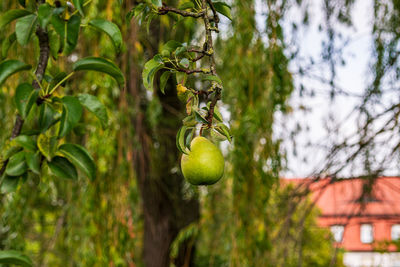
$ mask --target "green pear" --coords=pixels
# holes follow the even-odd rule
[[[224,159],[222,154],[218,147],[214,145],[211,141],[204,137],[198,136],[193,139],[191,143],[191,148],[188,154],[183,154],[181,161],[181,166],[182,172],[186,180],[190,183],[194,185],[210,185],[216,183],[223,176],[224,170]]]

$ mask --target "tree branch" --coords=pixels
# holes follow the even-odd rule
[[[160,15],[164,15],[168,13],[168,12],[172,12],[180,15],[184,17],[191,17],[198,18],[204,16],[205,12],[203,11],[197,12],[190,12],[171,7],[164,5],[158,9],[158,14]]]
[[[38,81],[41,82],[43,78],[45,71],[47,67],[50,51],[49,44],[48,35],[45,29],[38,27],[36,31],[36,34],[39,40],[40,53],[36,71],[35,72]],[[10,138],[11,140],[17,137],[21,132],[24,122],[23,118],[18,114],[15,123],[13,127],[11,136]],[[4,174],[6,167],[8,163],[8,159],[4,161],[0,170],[0,177]],[[35,79],[32,83],[32,86],[37,90],[41,89],[39,84]]]

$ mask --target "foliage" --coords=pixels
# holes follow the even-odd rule
[[[285,165],[280,138],[274,138],[274,114],[292,110],[287,102],[293,90],[293,80],[289,68],[290,58],[286,52],[286,39],[283,33],[283,19],[293,0],[269,5],[265,32],[259,34],[255,20],[256,9],[253,1],[232,1],[232,8],[222,1],[212,2],[224,23],[223,32],[215,45],[216,75],[208,64],[210,51],[201,46],[206,28],[193,17],[183,17],[170,11],[159,1],[140,1],[134,9],[127,1],[93,0],[90,4],[77,0],[72,1],[74,7],[55,7],[55,0],[36,8],[29,0],[24,10],[12,0],[0,2],[1,18],[0,25],[8,25],[1,33],[3,63],[11,66],[0,72],[7,79],[0,89],[0,128],[12,129],[16,112],[24,121],[22,134],[8,142],[12,130],[0,132],[0,143],[8,144],[4,159],[9,159],[7,173],[21,177],[3,180],[0,202],[0,249],[24,251],[39,266],[143,266],[145,220],[153,210],[144,208],[166,194],[171,207],[162,202],[155,210],[161,214],[173,214],[161,223],[180,219],[194,208],[187,203],[201,196],[201,217],[189,222],[175,222],[170,244],[171,262],[176,262],[185,244],[194,254],[194,266],[294,266],[302,262],[304,266],[328,266],[335,252],[329,241],[329,233],[315,226],[316,211],[304,216],[303,210],[309,203],[308,199],[292,200],[292,189],[279,187],[278,178]],[[213,187],[197,189],[182,181],[175,146],[175,133],[181,129],[176,139],[183,153],[194,134],[195,125],[202,125],[206,135],[212,102],[223,81],[222,102],[213,107],[211,136],[216,141],[233,141],[226,151],[227,165],[225,177]],[[28,66],[35,66],[40,55],[38,38],[32,25],[48,29],[51,58],[39,89],[27,81],[34,79]],[[181,12],[202,13],[199,1],[166,1]],[[140,195],[142,180],[137,178],[143,169],[152,187]],[[137,164],[137,159],[144,155],[151,162],[147,165]],[[24,31],[15,34],[12,20],[19,20],[18,26]],[[120,91],[125,80],[133,86]],[[81,180],[77,170],[90,178]],[[340,255],[338,251],[336,265],[340,267]],[[74,180],[54,179],[54,175]],[[141,79],[135,73],[143,73],[143,86]],[[147,148],[147,154],[136,153]],[[137,24],[144,25],[142,32]],[[188,51],[193,48],[203,52]],[[178,98],[184,102],[176,104]]]
[[[156,15],[168,15],[173,16],[177,23],[187,17],[202,19],[204,23],[204,43],[201,45],[196,45],[179,42],[175,40],[170,40],[161,47],[159,53],[145,63],[142,75],[144,85],[148,90],[153,91],[154,83],[154,79],[158,71],[165,70],[160,77],[160,90],[164,93],[165,87],[168,80],[171,76],[175,78],[177,86],[177,93],[180,100],[186,104],[186,109],[187,117],[183,119],[183,125],[178,132],[176,139],[176,143],[179,150],[183,153],[187,154],[186,148],[189,148],[191,142],[194,137],[194,132],[197,124],[201,123],[200,135],[205,130],[209,130],[212,135],[231,141],[231,134],[229,129],[218,115],[219,111],[215,106],[220,97],[222,88],[222,80],[217,76],[214,52],[212,34],[214,32],[218,33],[219,13],[231,19],[230,6],[222,2],[215,2],[202,0],[183,3],[179,8],[170,7],[166,5],[162,5],[160,1],[147,1],[136,6],[128,15],[128,17],[135,16],[140,22],[149,25]],[[188,79],[188,75],[194,75],[199,74],[195,79],[199,79],[205,81],[209,81],[209,85],[201,83],[201,87],[208,86],[208,90],[187,88],[185,85]],[[200,108],[199,96],[203,95],[206,97],[207,106],[203,108]],[[207,66],[203,59],[208,59],[208,64]],[[186,135],[189,130],[190,134]]]

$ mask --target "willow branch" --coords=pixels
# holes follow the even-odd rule
[[[35,72],[37,79],[32,82],[32,86],[37,90],[39,90],[40,86],[39,82],[41,82],[43,78],[47,66],[50,53],[48,35],[45,29],[38,27],[36,31],[36,34],[39,40],[40,53],[36,71]],[[23,118],[18,114],[15,123],[13,127],[11,136],[10,138],[11,140],[17,137],[21,132],[24,122]],[[5,160],[2,165],[0,172],[0,177],[4,174],[6,167],[8,163],[8,160]]]
[[[205,12],[204,11],[196,12],[192,12],[181,10],[173,7],[165,6],[165,5],[159,8],[158,9],[158,14],[160,15],[164,15],[170,12],[178,14],[184,17],[190,17],[199,18],[203,16],[204,16]]]

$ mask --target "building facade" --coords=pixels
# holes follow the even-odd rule
[[[363,179],[349,179],[331,182],[331,179],[323,179],[317,182],[310,183],[309,187],[312,193],[311,197],[321,211],[321,213],[318,219],[318,224],[322,227],[330,228],[335,240],[335,245],[345,250],[344,259],[344,264],[349,267],[367,267],[371,266],[390,267],[400,267],[400,255],[399,251],[400,237],[400,177],[379,177],[371,187]],[[295,182],[299,183],[311,181],[307,179],[290,179]]]

